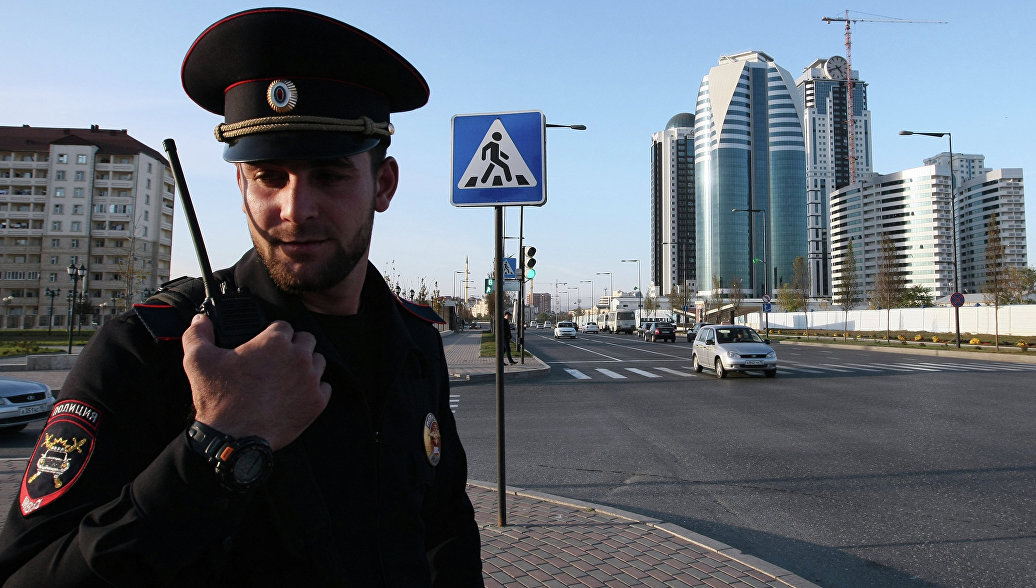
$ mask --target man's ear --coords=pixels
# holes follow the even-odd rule
[[[383,212],[387,210],[398,185],[398,164],[394,157],[389,156],[384,159],[380,165],[375,176],[376,186],[376,191],[375,210],[378,212]]]

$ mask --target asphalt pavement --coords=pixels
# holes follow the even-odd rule
[[[495,484],[469,479],[467,491],[473,503],[482,538],[483,572],[486,586],[687,586],[812,587],[816,585],[790,572],[717,541],[665,521],[609,507],[509,486],[504,491],[505,525],[500,525],[499,506],[502,499]],[[495,357],[480,358],[481,331],[468,331],[444,334],[443,344],[453,385],[495,381],[497,365]],[[0,526],[5,521],[8,505],[15,501],[26,459],[0,459]],[[58,391],[68,372],[59,370],[26,371],[23,358],[0,361],[0,375],[43,381]],[[523,362],[504,365],[504,381],[546,375],[551,368],[534,356],[526,355]]]

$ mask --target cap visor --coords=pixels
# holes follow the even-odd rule
[[[382,139],[378,137],[361,136],[342,133],[312,132],[270,132],[237,138],[225,147],[223,157],[226,161],[233,163],[241,163],[274,160],[293,160],[324,159],[346,157],[367,151],[376,146]]]

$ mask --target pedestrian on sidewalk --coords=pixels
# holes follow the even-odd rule
[[[509,311],[505,311],[503,316],[504,318],[502,326],[503,330],[504,348],[508,362],[512,365],[518,363],[511,357],[511,341],[513,336],[511,324],[510,320],[512,315]]]
[[[214,287],[263,310],[256,335],[232,349],[217,346],[213,320],[195,312],[205,296],[200,280],[176,281],[146,303],[105,323],[88,344],[65,381],[0,536],[0,586],[140,585],[203,586],[483,586],[479,532],[466,491],[467,463],[450,407],[449,378],[435,312],[391,294],[380,271],[368,261],[375,213],[387,211],[398,184],[398,163],[385,153],[393,130],[388,115],[424,106],[430,93],[424,79],[409,62],[374,37],[332,18],[297,9],[265,8],[236,13],[207,28],[189,49],[181,68],[183,88],[203,108],[226,118],[215,133],[234,167],[253,246],[234,267],[216,272]],[[205,307],[229,313],[224,297]]]

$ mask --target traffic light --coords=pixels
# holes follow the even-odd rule
[[[491,278],[485,278],[485,293],[490,294],[494,292],[495,279]]]
[[[533,279],[536,275],[535,264],[536,266],[536,260],[534,257],[537,251],[535,247],[529,246],[523,247],[523,265],[525,269],[525,277],[528,279]]]

